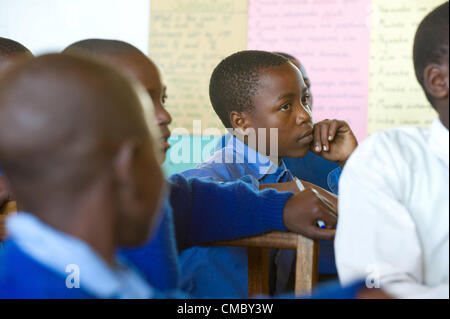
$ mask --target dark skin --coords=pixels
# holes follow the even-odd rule
[[[42,56],[11,70],[8,74],[8,81],[0,81],[0,157],[10,181],[11,188],[21,202],[25,210],[33,212],[40,220],[54,228],[84,241],[96,251],[107,263],[112,265],[117,247],[140,245],[148,240],[152,224],[159,210],[159,203],[164,183],[163,175],[157,159],[158,152],[146,122],[143,109],[151,107],[151,103],[141,87],[133,88],[126,78],[110,68],[84,59],[58,55]],[[28,160],[28,154],[33,154],[33,161]],[[19,94],[26,89],[27,95]],[[14,128],[14,135],[8,134]],[[34,119],[25,122],[21,119]]]
[[[11,198],[10,192],[8,190],[5,177],[4,176],[0,176],[0,212],[3,207]]]
[[[352,132],[348,124],[344,121],[326,119],[315,124],[314,131],[315,136],[314,137],[315,143],[312,144],[311,151],[331,161],[336,161],[342,168],[345,164],[346,160],[357,145],[357,141]],[[307,95],[307,103],[312,111],[313,108],[313,96],[311,90],[311,81],[304,66],[296,59],[289,59],[300,71],[303,77],[305,84],[309,91]],[[329,141],[333,141],[335,139],[348,140],[348,145],[344,147],[341,146],[343,143],[339,141],[336,141],[330,145]],[[335,145],[340,145],[338,149]],[[333,149],[330,151],[331,146]]]
[[[447,56],[442,59],[441,63],[432,63],[427,66],[424,71],[424,86],[425,90],[432,98],[432,104],[435,109],[439,115],[439,119],[446,128],[449,129],[449,57],[447,53]],[[447,51],[448,53],[448,46]]]
[[[247,112],[231,111],[230,118],[233,128],[243,131],[250,128],[278,128],[278,160],[287,157],[303,157],[310,150],[328,160],[338,162],[342,167],[357,145],[356,139],[348,125],[344,121],[332,120],[324,120],[313,125],[309,103],[312,98],[299,70],[292,63],[287,63],[280,66],[261,71],[259,92],[253,99],[253,105],[257,111]],[[266,149],[269,149],[269,132],[267,132]]]
[[[154,103],[159,103],[159,107],[155,107],[155,117],[161,119],[159,126],[163,136],[169,132],[168,127],[171,121],[170,115],[164,106],[165,92],[165,86],[162,80],[161,75],[155,64],[148,58],[144,56],[139,52],[130,52],[130,54],[105,57],[123,72],[143,84]],[[322,211],[317,212],[317,208],[329,205],[333,207],[333,203],[328,203],[324,204],[318,200],[319,197],[313,193],[306,193],[304,194],[296,194],[290,198],[286,204],[284,212],[284,220],[287,229],[293,232],[301,232],[305,228],[300,220],[302,208],[305,206],[304,210],[309,210],[312,212],[307,217],[317,217],[318,215],[324,220],[328,220],[331,228],[336,224],[335,214],[330,208],[331,218],[321,216]],[[330,232],[324,231],[320,234],[320,239],[329,239],[334,237],[334,230],[330,230]],[[307,223],[308,225],[313,224],[310,219]],[[304,201],[306,197],[311,197],[308,201]],[[310,232],[315,232],[315,230],[310,230]]]
[[[162,140],[162,146],[165,154],[170,147],[168,140],[170,136],[170,130],[168,126],[172,123],[172,119],[170,114],[167,110],[165,105],[167,97],[166,91],[167,89],[162,79],[161,74],[157,66],[147,57],[139,51],[131,51],[127,54],[121,55],[115,55],[105,56],[106,59],[123,72],[142,85],[143,85],[152,100],[154,107],[154,114],[161,132]]]
[[[0,74],[4,72],[15,64],[26,59],[32,58],[34,56],[28,50],[24,52],[17,52],[12,54],[8,56],[0,56]],[[5,204],[9,201],[14,199],[11,193],[8,189],[6,180],[4,176],[0,176],[0,212]]]
[[[255,110],[250,112],[231,111],[230,120],[234,128],[244,132],[248,129],[255,129],[256,133],[258,128],[278,128],[278,161],[285,157],[303,157],[310,150],[329,160],[338,162],[342,167],[357,145],[356,139],[348,126],[345,122],[335,120],[331,121],[325,120],[313,125],[310,108],[311,96],[308,88],[299,69],[291,63],[287,63],[280,66],[260,71],[259,93],[252,99]],[[301,229],[304,235],[319,234],[323,233],[328,239],[332,239],[334,235],[333,228],[337,221],[336,198],[335,196],[319,188],[309,186],[308,196],[312,196],[315,200],[303,201],[304,223],[305,227]],[[317,220],[325,221],[327,230],[319,230],[316,225]],[[292,183],[286,186],[291,191],[297,190],[296,184]],[[269,132],[267,132],[266,149],[270,148]],[[321,218],[316,217],[318,211],[322,214]],[[317,190],[313,193],[311,189]],[[326,239],[322,237],[316,239]]]

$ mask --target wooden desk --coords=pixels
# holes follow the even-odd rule
[[[256,236],[249,237],[233,240],[216,242],[208,244],[207,246],[224,246],[247,247],[248,253],[248,281],[249,297],[258,294],[269,294],[268,250],[270,248],[289,249],[296,250],[295,295],[306,294],[310,294],[318,280],[318,261],[319,243],[294,233],[281,232],[275,231]]]

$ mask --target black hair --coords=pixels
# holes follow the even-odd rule
[[[259,77],[261,71],[268,68],[280,66],[285,63],[289,63],[288,59],[282,56],[264,51],[248,50],[235,53],[220,62],[213,72],[210,81],[209,90],[210,100],[215,111],[227,129],[232,127],[229,117],[230,111],[251,112],[254,108],[252,98],[258,93]]]
[[[449,47],[449,2],[446,2],[435,9],[424,18],[417,29],[414,41],[413,53],[413,57],[415,72],[418,81],[424,90],[428,100],[433,104],[432,97],[426,92],[424,84],[424,69],[431,63],[442,63],[444,58],[448,59]]]
[[[277,54],[282,56],[290,60],[297,60],[298,62],[298,59],[292,55],[287,53],[281,52],[274,52],[272,53]]]
[[[29,50],[24,46],[18,42],[8,38],[0,37],[0,57],[6,57],[14,54],[21,53],[26,53],[31,54],[31,51]]]
[[[122,54],[127,54],[131,52],[141,52],[138,48],[126,42],[118,40],[102,39],[86,39],[71,44],[62,51],[64,53],[73,53],[82,52],[86,53],[90,55],[102,55],[115,54],[113,55]]]

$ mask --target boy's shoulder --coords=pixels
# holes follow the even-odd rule
[[[425,148],[427,147],[430,136],[430,129],[421,127],[409,126],[404,126],[377,132],[370,136],[358,146],[353,157],[373,158],[375,160],[384,158],[389,159],[396,159],[403,158],[407,160],[418,157],[417,155],[422,154]]]
[[[248,170],[243,160],[237,160],[235,153],[232,147],[226,146],[225,147],[217,150],[206,160],[202,163],[198,164],[195,168],[187,170],[181,173],[180,174],[187,178],[195,177],[209,179],[216,181],[226,182],[235,180],[247,175],[251,175]]]
[[[89,295],[85,291],[79,288],[67,288],[66,283],[66,278],[45,267],[23,251],[18,246],[13,240],[9,239],[4,244],[0,252],[0,298],[11,299],[18,299],[65,298],[76,299],[93,298]]]

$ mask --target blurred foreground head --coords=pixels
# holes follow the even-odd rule
[[[154,123],[151,101],[140,86],[133,83],[109,66],[80,57],[66,55],[50,54],[16,64],[0,77],[0,165],[10,182],[11,189],[26,211],[33,213],[44,222],[57,229],[83,239],[96,248],[112,245],[131,246],[144,242],[148,238],[152,223],[158,209],[163,183],[163,175],[159,165],[160,149],[154,139],[159,139],[159,133]]]
[[[14,64],[14,62],[18,61],[24,58],[28,58],[33,57],[32,53],[24,46],[16,41],[4,37],[0,37],[0,73],[6,71],[6,69]]]

